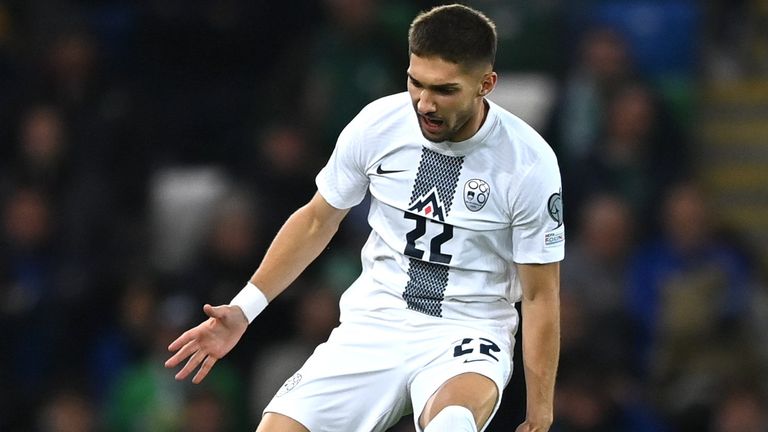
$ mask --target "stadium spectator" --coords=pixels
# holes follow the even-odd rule
[[[657,205],[664,191],[677,179],[689,172],[689,163],[684,156],[687,146],[663,121],[663,115],[658,101],[650,87],[633,82],[617,90],[607,105],[605,129],[589,152],[570,170],[568,183],[570,195],[570,211],[579,214],[581,207],[591,194],[608,193],[616,194],[628,203],[639,228],[637,234],[641,239],[654,229]]]
[[[598,27],[589,29],[580,38],[577,58],[565,77],[547,135],[563,161],[565,171],[587,157],[602,135],[605,128],[606,113],[616,91],[636,78],[631,56],[627,43],[617,31],[609,28]]]
[[[568,260],[563,262],[561,281],[564,295],[571,296],[584,306],[586,313],[593,317],[615,317],[624,315],[625,302],[623,286],[626,279],[627,261],[634,246],[635,219],[632,210],[627,202],[619,196],[606,194],[596,194],[585,203],[580,214],[574,214],[571,220],[575,222],[577,233],[567,247]]]
[[[702,412],[710,412],[718,388],[722,383],[744,374],[751,375],[759,361],[759,354],[751,347],[748,320],[753,284],[754,270],[739,249],[717,235],[716,221],[703,193],[695,183],[685,182],[672,187],[665,196],[663,208],[663,233],[661,237],[644,245],[632,259],[629,271],[628,309],[637,329],[637,355],[640,377],[649,387],[657,404],[679,430],[691,430],[702,424]]]
[[[29,427],[29,417],[39,396],[55,378],[72,351],[66,349],[67,336],[65,326],[70,310],[60,307],[61,294],[58,290],[59,265],[56,233],[50,204],[45,195],[36,189],[22,187],[12,192],[2,204],[0,240],[0,321],[5,332],[0,343],[3,354],[0,358],[0,364],[3,389],[14,389],[13,395],[6,395],[1,399],[7,403],[7,415],[11,423],[22,422],[15,427]]]
[[[98,411],[95,405],[84,392],[71,388],[63,388],[56,391],[44,401],[37,418],[37,431],[42,432],[94,432],[102,430]]]
[[[768,407],[765,396],[765,380],[758,380],[747,383],[733,383],[718,397],[710,426],[711,432],[760,432],[765,430],[765,426],[768,425]]]

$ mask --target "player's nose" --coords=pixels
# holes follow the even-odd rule
[[[417,109],[420,114],[427,114],[436,112],[436,105],[429,92],[423,89],[419,95],[419,99],[417,105]]]

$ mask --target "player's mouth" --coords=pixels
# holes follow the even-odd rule
[[[444,120],[433,118],[423,115],[419,115],[419,119],[422,126],[425,130],[431,133],[437,133],[441,131],[444,125]]]

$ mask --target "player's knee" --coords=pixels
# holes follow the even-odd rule
[[[477,432],[474,416],[468,408],[456,405],[451,405],[443,408],[428,424],[424,429],[424,432]]]

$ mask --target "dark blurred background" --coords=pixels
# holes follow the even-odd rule
[[[417,12],[438,3],[430,1],[326,0],[322,1],[202,0],[0,0],[0,431],[252,431],[266,402],[338,321],[337,298],[359,271],[359,248],[367,235],[366,208],[353,211],[325,254],[252,325],[243,341],[200,386],[175,382],[172,371],[163,369],[167,344],[184,329],[203,319],[202,303],[227,303],[248,279],[282,221],[314,194],[314,176],[331,152],[337,134],[362,106],[378,97],[405,90],[408,24]],[[768,295],[765,270],[768,259],[768,0],[477,0],[465,2],[486,12],[499,25],[499,86],[490,97],[531,123],[551,144],[560,158],[568,227],[567,259],[562,266],[562,358],[556,398],[555,432],[610,431],[763,432],[767,431]],[[525,415],[519,352],[516,372],[489,431],[512,431]],[[413,431],[409,418],[392,430]]]

